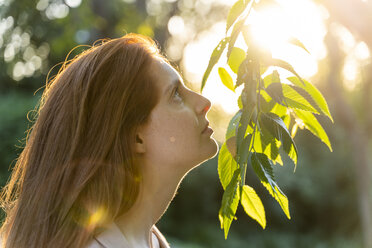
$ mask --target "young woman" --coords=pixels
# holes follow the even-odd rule
[[[3,248],[85,247],[92,248],[100,247],[115,248],[169,247],[167,243],[155,225],[167,208],[181,180],[191,169],[217,153],[217,146],[205,115],[211,107],[210,101],[185,87],[180,76],[160,53],[154,42],[149,38],[133,34],[107,41],[86,51],[63,65],[59,73],[46,88],[41,99],[37,118],[27,137],[27,144],[18,159],[9,182],[3,190],[2,205],[7,215],[1,229]]]

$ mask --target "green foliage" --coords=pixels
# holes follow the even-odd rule
[[[252,0],[239,0],[232,6],[228,14],[227,20],[226,23],[226,33],[227,33],[231,26],[242,13],[246,8],[247,6],[251,1]]]
[[[208,66],[205,72],[203,77],[201,87],[201,91],[204,87],[207,79],[208,78],[211,71],[220,58],[224,49],[225,49],[226,45],[229,41],[229,37],[222,39],[218,45],[214,50],[212,53]]]
[[[226,189],[230,182],[233,177],[234,173],[238,168],[237,164],[227,148],[226,143],[224,143],[220,149],[220,154],[218,158],[218,172],[223,189]]]
[[[229,184],[227,186],[224,192],[223,197],[222,204],[221,208],[219,212],[219,217],[221,225],[221,228],[224,229],[225,233],[225,238],[227,238],[228,232],[231,225],[232,221],[235,217],[236,212],[238,205],[240,196],[239,191],[239,179],[240,171],[238,168],[234,173]]]
[[[241,203],[245,211],[251,218],[255,220],[261,225],[264,230],[266,226],[266,219],[264,207],[261,200],[253,188],[247,185],[242,186],[242,190]]]
[[[10,172],[9,168],[14,165],[17,156],[21,151],[25,144],[26,132],[31,125],[26,116],[28,113],[29,119],[32,115],[31,111],[35,106],[40,96],[41,95],[34,96],[19,92],[12,91],[7,93],[6,95],[2,94],[0,96],[0,147],[0,185],[5,185]]]
[[[224,85],[229,89],[235,93],[233,80],[227,71],[223,67],[219,67],[221,68],[218,68],[218,72],[221,80]]]
[[[296,170],[298,158],[298,150],[293,138],[296,134],[298,127],[307,129],[328,146],[332,152],[331,144],[327,135],[323,128],[317,120],[314,114],[327,116],[333,121],[326,102],[324,98],[314,85],[301,78],[291,65],[285,61],[272,58],[271,54],[256,44],[250,33],[251,27],[245,23],[251,9],[259,8],[270,1],[247,1],[239,0],[231,8],[227,18],[226,35],[232,26],[231,34],[223,39],[214,50],[203,78],[201,89],[202,90],[213,67],[219,60],[223,51],[227,48],[227,63],[236,76],[235,85],[228,71],[221,67],[218,70],[222,83],[233,92],[238,87],[243,87],[238,103],[240,109],[230,121],[226,134],[226,141],[221,148],[218,161],[218,171],[220,180],[224,190],[219,216],[220,222],[226,238],[238,207],[239,199],[246,213],[264,228],[266,227],[266,220],[265,211],[261,201],[255,190],[245,183],[247,166],[251,165],[254,172],[260,181],[270,194],[279,204],[286,217],[290,219],[289,201],[287,197],[278,186],[273,169],[276,163],[283,165],[280,150],[284,152],[293,162]],[[263,74],[270,66],[284,69],[294,74],[283,83],[277,69],[263,79]],[[239,35],[243,35],[248,47],[246,51],[234,46]],[[289,43],[309,52],[297,38],[292,38]]]
[[[242,49],[237,47],[233,47],[229,58],[228,60],[228,64],[232,71],[236,74],[238,71],[240,65],[244,60],[246,56],[245,53],[246,52]]]
[[[303,44],[301,41],[294,37],[291,37],[289,41],[288,41],[289,43],[299,47],[303,49],[308,53],[310,54],[310,53],[307,49]]]

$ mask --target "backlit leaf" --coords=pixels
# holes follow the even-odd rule
[[[261,225],[264,230],[266,226],[266,221],[265,210],[261,200],[253,188],[247,185],[242,186],[241,203],[245,211],[249,216],[255,220]]]
[[[307,49],[303,44],[301,41],[294,37],[291,37],[288,42],[291,44],[292,44],[299,47],[303,49],[308,53],[310,54],[310,53]]]
[[[237,87],[246,82],[248,82],[253,81],[252,70],[252,63],[250,59],[246,58],[245,58],[238,68],[238,71],[236,83],[235,87]]]
[[[201,93],[203,89],[208,78],[210,73],[212,70],[214,66],[218,61],[220,59],[221,55],[230,39],[229,37],[222,39],[213,51],[209,61],[208,67],[204,73],[201,85]]]
[[[299,109],[319,114],[322,113],[317,110],[320,110],[319,107],[315,108],[308,102],[312,100],[312,98],[305,90],[301,95],[297,89],[301,89],[300,87],[283,84],[282,87],[284,98],[283,105],[287,107]]]
[[[233,174],[238,167],[238,166],[235,160],[232,155],[229,151],[225,142],[220,149],[218,159],[218,172],[220,181],[223,188],[224,190],[230,182],[233,176]]]
[[[261,128],[261,138],[263,151],[260,153],[263,153],[270,159],[275,162],[281,164],[279,165],[283,165],[280,154],[279,153],[280,142],[273,137],[268,131],[266,128]],[[257,149],[256,152],[259,152]]]
[[[300,81],[298,78],[294,77],[289,77],[288,80],[295,85],[304,89],[308,92],[322,111],[322,113],[329,117],[333,123],[333,119],[329,111],[327,103],[323,96],[317,88],[312,84],[305,80]]]
[[[268,59],[264,61],[263,61],[265,65],[270,66],[276,66],[284,69],[294,74],[300,81],[301,82],[305,85],[305,83],[303,83],[303,80],[290,64],[288,62],[278,59],[270,58],[272,59]]]
[[[279,83],[271,83],[265,90],[271,97],[274,101],[280,104],[283,104],[284,97],[283,92],[282,85],[279,81]]]
[[[242,49],[237,47],[233,47],[229,58],[228,59],[228,64],[232,71],[236,74],[238,73],[238,70],[240,65],[244,60],[246,56],[245,51]]]
[[[235,218],[235,214],[237,209],[240,197],[239,190],[239,177],[240,171],[238,168],[234,173],[231,181],[226,188],[223,195],[221,207],[219,211],[219,218],[221,225],[221,229],[224,229],[225,239],[226,239],[233,219]]]
[[[278,140],[282,142],[282,145],[284,150],[293,161],[295,165],[295,169],[296,168],[298,156],[297,148],[291,136],[291,135],[282,119],[278,116],[274,114],[270,113],[266,114],[262,113],[260,116],[260,119],[262,123],[262,126],[266,128],[270,133],[274,137]]]
[[[237,135],[237,128],[239,124],[240,119],[242,114],[242,110],[239,110],[232,118],[229,123],[226,133],[225,138],[227,140],[231,138],[232,137]]]
[[[279,104],[275,104],[273,108],[271,109],[271,113],[273,113],[281,117],[287,114],[287,109],[286,107]]]
[[[279,204],[286,215],[289,220],[290,216],[288,200],[284,193],[280,189],[275,180],[271,162],[265,154],[259,153],[253,153],[251,157],[251,163],[254,170],[256,174],[259,178],[261,182],[269,192]]]
[[[245,21],[247,17],[247,16],[236,22],[231,33],[230,39],[229,42],[227,54],[227,56],[228,60],[230,56],[233,48],[238,37],[241,32],[242,29],[244,25]]]
[[[241,146],[242,142],[245,137],[247,132],[247,128],[249,124],[253,113],[253,109],[249,110],[250,109],[243,109],[243,112],[239,122],[239,124],[237,136],[237,145],[238,147]]]
[[[249,150],[251,142],[252,135],[250,134],[248,134],[243,140],[241,145],[238,149],[238,164],[242,166],[248,163]]]
[[[315,109],[316,109],[316,113],[321,114],[324,112],[321,109],[309,93],[304,89],[300,87],[293,85],[289,85],[289,87],[296,91],[299,94]]]
[[[305,128],[309,130],[323,142],[327,145],[332,153],[332,149],[331,144],[327,135],[323,128],[314,115],[308,112],[303,111],[299,110],[294,110],[295,114],[302,120],[305,126]]]
[[[232,78],[227,71],[223,67],[219,67],[218,70],[219,75],[222,82],[227,88],[234,92],[235,92],[233,80]]]
[[[276,69],[272,73],[264,77],[266,78],[263,79],[264,87],[267,88],[270,84],[274,83],[278,83],[282,82],[280,80],[279,74]]]
[[[226,34],[230,28],[236,20],[244,11],[247,6],[251,0],[238,0],[230,9],[227,17],[226,26]]]

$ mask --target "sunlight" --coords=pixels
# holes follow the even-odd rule
[[[266,8],[259,11],[252,11],[247,21],[252,27],[252,31],[253,35],[259,44],[272,52],[273,57],[281,59],[290,63],[299,74],[305,78],[313,77],[318,71],[318,61],[326,57],[327,53],[323,40],[326,33],[326,29],[324,25],[324,20],[329,17],[326,10],[313,2],[309,0],[277,0],[278,4]],[[185,72],[185,76],[188,81],[200,87],[200,83],[204,72],[208,64],[209,59],[214,47],[225,36],[225,21],[214,25],[210,30],[202,32],[191,42],[186,47],[183,54],[182,66]],[[223,54],[220,61],[212,71],[205,88],[203,94],[211,100],[213,104],[220,105],[229,114],[236,112],[238,108],[236,101],[238,97],[238,92],[235,94],[222,85],[217,72],[218,66],[225,66],[226,60],[226,54]],[[310,52],[310,54],[303,50],[287,43],[292,36],[300,40]],[[172,20],[168,27],[170,31],[177,32],[177,27],[181,27],[184,25],[178,20]],[[236,41],[236,46],[246,49],[241,37]],[[292,76],[290,73],[284,72],[283,76]],[[236,1],[231,1],[231,5]]]
[[[326,33],[323,21],[327,17],[327,13],[323,13],[323,9],[308,0],[295,1],[291,0],[277,0],[279,4],[262,10],[258,12],[253,12],[249,18],[248,23],[252,25],[252,34],[258,44],[259,44],[272,52],[273,57],[282,59],[292,64],[299,74],[306,78],[314,76],[318,71],[318,67],[317,62],[326,56],[326,50],[322,41]],[[301,49],[287,43],[292,38],[296,38],[300,40],[310,52],[310,54]]]
[[[223,38],[225,30],[225,22],[221,22],[215,24],[210,30],[202,33],[199,36],[195,41],[190,43],[185,47],[182,65],[186,69],[185,74],[187,81],[192,82],[199,91],[200,87],[200,83],[202,79],[205,68],[208,63],[209,57],[212,52],[214,47],[211,46],[211,40],[216,41],[217,42]],[[221,82],[217,72],[218,66],[224,66],[226,55],[222,55],[221,60],[212,71],[203,92],[204,96],[211,100],[212,105],[220,105],[225,112],[232,113],[238,110],[237,102],[238,94],[235,94],[224,86]]]
[[[287,27],[289,27],[288,19],[282,18],[281,14],[277,8],[271,8],[260,12],[252,11],[250,17],[247,22],[252,25],[252,35],[256,42],[261,46],[265,48],[269,48],[272,52],[279,49],[288,41],[290,37],[290,33]]]

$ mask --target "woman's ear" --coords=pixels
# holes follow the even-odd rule
[[[141,153],[139,154],[145,153],[145,145],[143,137],[141,133],[137,133],[135,139],[135,152],[137,153]]]

